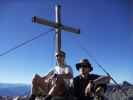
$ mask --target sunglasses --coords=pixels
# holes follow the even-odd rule
[[[81,67],[86,68],[90,66],[86,65],[80,65],[80,69]]]
[[[63,55],[56,55],[56,57],[63,57]]]
[[[90,66],[86,64],[82,64],[78,67],[81,68],[87,68],[91,69],[91,66]]]

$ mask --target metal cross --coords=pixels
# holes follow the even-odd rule
[[[37,16],[32,17],[32,22],[40,24],[46,25],[50,27],[55,28],[56,36],[56,42],[55,40],[56,44],[56,52],[59,52],[61,49],[61,30],[68,31],[66,32],[71,32],[75,33],[80,34],[80,29],[78,29],[68,26],[62,24],[61,21],[60,13],[61,7],[60,5],[56,5],[55,8],[55,15],[56,17],[55,22],[47,20],[48,19],[44,19],[36,17]]]

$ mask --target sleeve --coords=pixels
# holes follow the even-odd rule
[[[68,65],[65,69],[65,74],[69,74],[70,73],[73,77],[73,71],[71,67],[69,66]]]
[[[100,75],[95,74],[91,74],[92,81],[93,80],[94,80],[100,77]]]

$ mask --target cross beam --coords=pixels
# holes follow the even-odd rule
[[[56,44],[56,52],[59,52],[61,49],[61,30],[68,31],[66,32],[71,32],[75,33],[80,34],[80,29],[75,28],[68,26],[62,24],[61,21],[61,20],[60,16],[61,18],[60,14],[61,6],[60,5],[56,5],[55,8],[55,13],[56,17],[55,22],[45,19],[40,18],[35,16],[33,17],[32,18],[32,22],[44,25],[54,28],[55,28],[56,36],[56,42],[55,40]]]

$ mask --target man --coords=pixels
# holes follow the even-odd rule
[[[98,85],[103,84],[101,85],[105,84],[104,85],[108,83],[109,83],[110,77],[105,76],[101,76],[94,74],[90,74],[90,73],[93,69],[93,68],[88,60],[89,59],[82,59],[79,61],[81,62],[76,64],[76,68],[79,72],[79,75],[73,79],[74,91],[74,95],[77,99],[78,100],[92,100],[94,99],[95,91],[95,87]]]
[[[70,81],[73,77],[73,73],[71,67],[65,64],[65,53],[62,51],[58,51],[60,52],[56,52],[55,57],[56,55],[56,62],[57,60],[55,68],[51,71],[49,72],[47,76],[41,77],[39,75],[35,75],[34,79],[33,77],[32,86],[32,91],[31,100],[34,100],[36,96],[42,95],[40,96],[45,96],[45,100],[50,100],[52,97],[57,96],[64,96],[65,94],[66,88],[69,87],[70,83]]]

